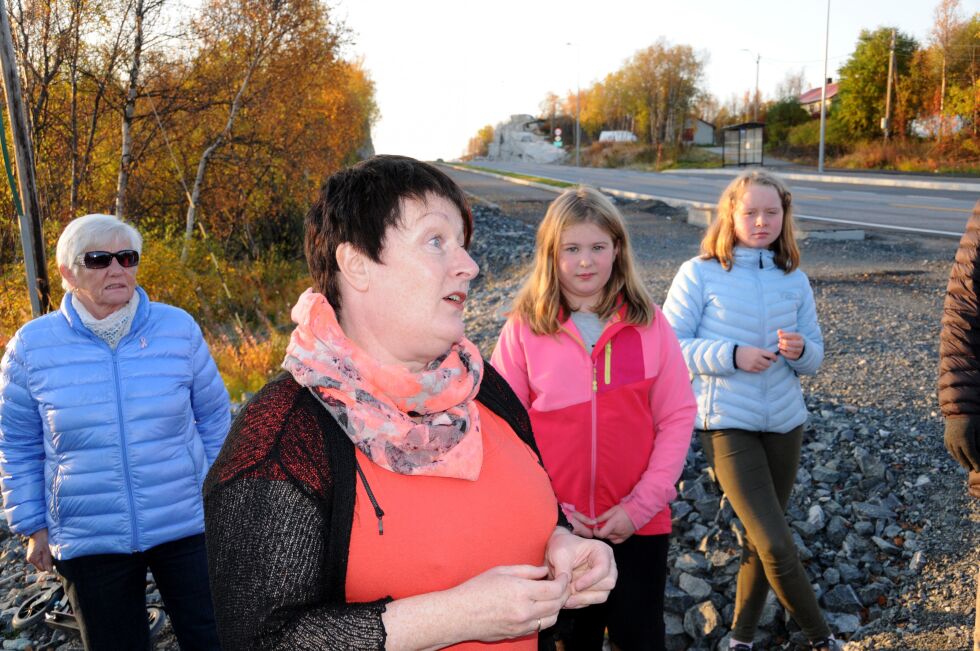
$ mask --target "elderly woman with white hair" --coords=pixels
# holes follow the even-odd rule
[[[143,241],[136,229],[110,215],[88,215],[71,221],[57,244],[57,262],[66,292],[59,310],[25,324],[9,342],[0,367],[0,476],[5,514],[13,532],[29,537],[27,558],[37,569],[61,573],[87,649],[147,649],[150,640],[145,607],[146,568],[152,571],[182,649],[219,649],[208,583],[201,485],[224,440],[230,423],[229,397],[197,323],[184,310],[151,301],[135,281]]]

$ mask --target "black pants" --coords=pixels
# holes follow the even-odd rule
[[[182,651],[220,650],[208,581],[207,560],[204,535],[200,534],[159,545],[144,552],[129,554],[105,554],[84,556],[55,562],[80,627],[83,644],[88,651],[145,651],[149,646],[149,634],[145,604],[146,572],[148,567],[152,571]]]
[[[619,574],[617,583],[606,602],[581,609],[561,611],[556,626],[541,633],[538,649],[554,649],[554,638],[560,639],[567,651],[598,651],[602,649],[604,632],[608,626],[610,641],[623,651],[664,651],[665,633],[663,616],[669,534],[657,535],[633,535],[621,544],[612,545]]]

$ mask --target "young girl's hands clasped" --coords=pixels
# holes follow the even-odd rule
[[[623,542],[635,533],[635,526],[624,508],[620,505],[615,505],[600,515],[596,519],[597,527],[594,532],[595,538],[605,539],[614,544],[618,544]]]

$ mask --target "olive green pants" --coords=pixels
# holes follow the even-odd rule
[[[740,642],[752,642],[771,585],[777,598],[811,641],[828,637],[830,633],[805,570],[801,563],[785,514],[799,464],[803,429],[802,425],[785,434],[731,429],[699,432],[703,448],[720,484],[746,531],[736,591],[733,637]]]

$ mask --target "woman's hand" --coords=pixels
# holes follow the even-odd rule
[[[550,538],[544,554],[552,576],[571,575],[571,595],[564,604],[564,608],[580,608],[605,601],[608,597],[609,592],[615,585],[617,577],[617,570],[611,547],[602,541],[585,539],[570,533],[565,528],[557,528]]]
[[[621,543],[631,536],[635,532],[635,528],[632,521],[623,507],[619,505],[616,505],[597,517],[597,525],[601,525],[595,532],[595,537],[607,540],[615,544]]]
[[[26,560],[33,565],[39,570],[49,572],[53,571],[53,563],[48,542],[48,530],[43,528],[30,535],[27,549]]]
[[[564,510],[565,514],[570,523],[573,527],[573,533],[578,536],[585,538],[594,538],[594,529],[597,521],[573,510]]]
[[[777,334],[779,338],[778,348],[780,353],[786,358],[794,361],[800,358],[804,349],[804,338],[800,333],[777,330]]]
[[[749,372],[761,372],[767,370],[776,359],[778,354],[762,349],[743,345],[739,345],[735,352],[735,360],[737,369]]]
[[[549,579],[549,567],[543,566],[516,565],[495,567],[450,590],[452,610],[444,615],[469,624],[470,629],[463,639],[490,642],[524,636],[554,625],[559,611],[571,594],[571,573],[560,573]]]

